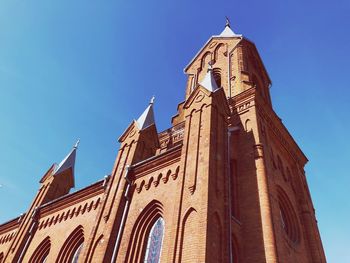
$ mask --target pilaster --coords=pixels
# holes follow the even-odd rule
[[[193,262],[194,258],[197,262],[226,262],[228,258],[228,248],[227,239],[223,238],[228,230],[228,210],[224,199],[227,188],[225,184],[227,149],[227,121],[229,114],[229,110],[223,89],[219,89],[212,92],[200,86],[190,95],[184,105],[185,127],[184,143],[182,151],[181,164],[183,176],[183,182],[182,191],[180,199],[180,211],[177,249],[178,253],[175,262]]]
[[[157,132],[154,124],[140,130],[136,121],[131,124],[119,139],[121,144],[106,191],[105,195],[101,202],[102,202],[95,227],[88,238],[89,247],[83,253],[84,262],[96,262],[102,258],[106,261],[110,261],[112,256],[125,207],[127,201],[124,194],[128,183],[125,177],[127,171],[127,167],[154,155],[159,145]]]

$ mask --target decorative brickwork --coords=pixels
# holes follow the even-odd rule
[[[210,38],[185,69],[188,79],[185,90],[185,100],[178,105],[177,113],[172,119],[172,127],[158,134],[154,121],[152,100],[139,120],[131,122],[119,139],[120,147],[110,176],[75,193],[67,194],[74,181],[74,161],[77,144],[59,167],[53,165],[40,181],[40,188],[27,213],[0,226],[0,262],[127,262],[131,263],[148,262],[214,262],[253,263],[260,262],[321,263],[326,262],[304,170],[307,159],[272,108],[269,90],[271,82],[254,44],[240,35],[235,34],[227,24],[223,33]]]

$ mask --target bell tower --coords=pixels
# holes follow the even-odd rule
[[[265,262],[273,263],[282,262],[326,262],[304,170],[307,159],[273,109],[269,91],[271,82],[254,43],[233,31],[228,20],[222,33],[211,37],[183,70],[188,77],[184,101],[178,105],[178,113],[172,119],[172,127],[158,134],[153,113],[153,101],[137,121],[132,122],[120,138],[121,146],[101,207],[98,225],[89,237],[90,246],[84,252],[85,262],[95,262],[103,255],[104,260],[110,262],[214,262],[246,263]]]
[[[307,183],[304,167],[308,160],[273,109],[270,94],[271,81],[254,43],[241,35],[234,33],[227,19],[225,27],[221,34],[212,36],[204,45],[186,67],[184,71],[188,78],[186,87],[185,102],[178,104],[178,114],[173,117],[172,122],[174,126],[185,121],[187,124],[186,113],[186,105],[201,84],[208,83],[208,72],[210,72],[211,80],[218,88],[223,90],[230,110],[227,116],[227,135],[221,137],[224,142],[223,147],[227,147],[227,157],[221,161],[225,163],[225,171],[215,171],[223,175],[227,187],[227,195],[224,202],[229,204],[227,210],[229,220],[227,226],[231,236],[227,240],[230,247],[229,252],[229,262],[326,262],[321,240],[319,233],[313,205]],[[211,133],[217,133],[215,126],[211,126]]]
[[[228,20],[222,33],[211,37],[194,57],[184,70],[188,78],[185,90],[185,101],[178,105],[178,113],[172,119],[172,127],[159,133],[156,128],[153,99],[140,117],[132,122],[119,139],[120,147],[111,175],[107,182],[95,225],[87,237],[88,242],[82,254],[83,262],[98,262],[102,260],[108,262],[176,262],[180,263],[207,262],[253,263],[258,262],[276,263],[281,262],[321,263],[326,262],[304,170],[307,159],[273,109],[269,91],[271,82],[254,43],[233,31]]]
[[[233,32],[231,28],[228,19],[226,25],[222,33],[211,37],[204,46],[190,62],[184,70],[188,76],[188,80],[186,90],[186,98],[195,87],[203,78],[207,70],[209,63],[213,68],[213,74],[219,87],[223,87],[227,98],[231,98],[251,88],[255,88],[263,97],[267,103],[271,105],[271,101],[269,93],[269,89],[271,82],[262,61],[254,44],[242,36]]]

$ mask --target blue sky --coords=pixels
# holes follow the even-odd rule
[[[230,17],[233,29],[255,42],[273,83],[271,90],[274,108],[310,160],[306,168],[308,180],[327,257],[329,262],[350,262],[348,247],[350,243],[349,221],[350,211],[348,192],[350,181],[347,167],[350,159],[348,133],[350,126],[348,114],[350,101],[349,80],[350,2],[345,0],[331,1],[279,1],[275,0],[219,1],[95,1],[2,0],[0,4],[0,92],[0,223],[15,217],[27,209],[39,186],[38,181],[53,162],[60,162],[79,137],[81,141],[77,156],[76,173],[76,184],[78,189],[94,182],[110,172],[118,149],[117,139],[131,121],[142,113],[152,95],[156,96],[155,113],[159,132],[169,127],[171,116],[175,114],[177,103],[184,99],[185,77],[182,70],[207,39],[223,30],[226,15]]]

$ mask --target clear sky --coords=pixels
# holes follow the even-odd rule
[[[331,1],[319,0],[301,1],[260,0],[232,1],[183,1],[150,1],[32,0],[1,0],[0,5],[0,208],[0,222],[4,222],[26,211],[39,186],[38,181],[53,162],[60,162],[79,137],[81,142],[77,155],[76,174],[76,190],[86,186],[110,173],[118,148],[117,139],[132,120],[141,114],[152,95],[156,96],[155,112],[158,132],[169,127],[171,116],[175,114],[177,104],[184,99],[185,77],[182,70],[209,37],[223,30],[226,15],[230,17],[233,30],[245,36],[255,42],[273,83],[271,90],[274,108],[310,160],[306,168],[308,180],[316,211],[325,250],[329,262],[350,262],[349,191],[350,179],[348,166],[350,162],[349,121],[350,90],[349,81],[350,2],[346,0]]]

